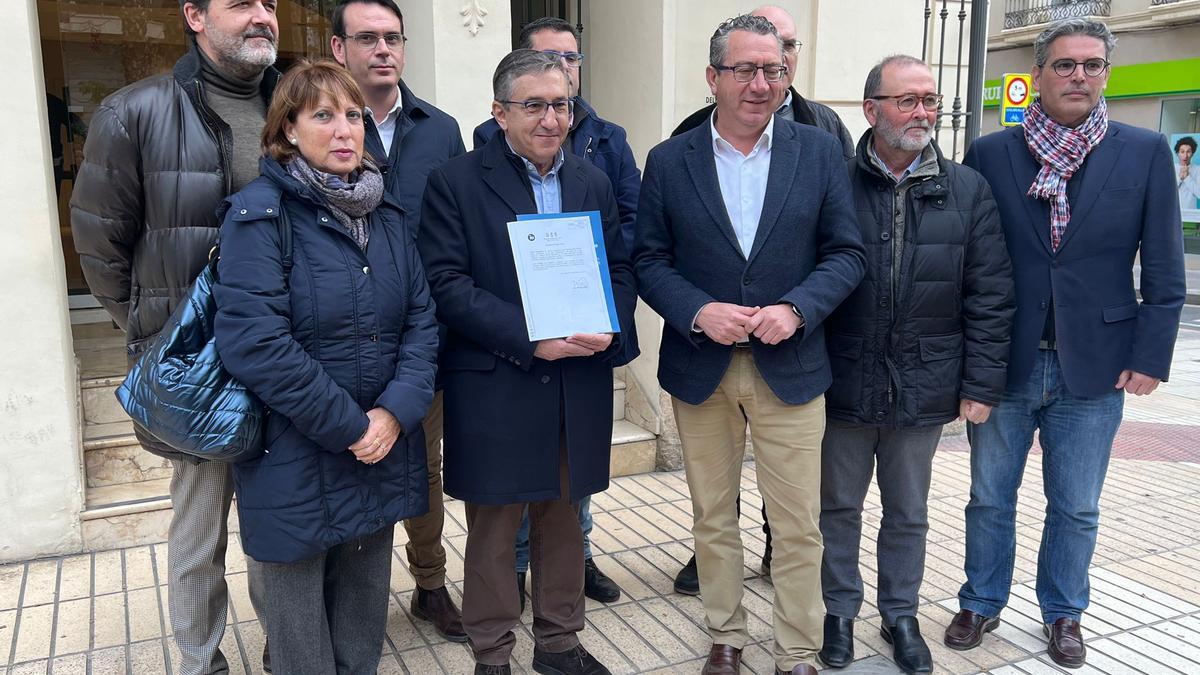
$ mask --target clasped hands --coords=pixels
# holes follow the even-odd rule
[[[729,303],[711,302],[702,307],[695,320],[696,327],[714,341],[724,345],[730,345],[748,340],[752,334],[765,344],[774,345],[792,337],[801,325],[801,320],[790,304],[784,303],[760,307],[747,307]]]
[[[370,465],[375,464],[386,457],[401,434],[402,430],[401,426],[394,416],[386,409],[377,406],[366,413],[369,421],[368,427],[360,439],[348,448],[360,462]]]
[[[608,333],[579,333],[563,338],[547,339],[538,341],[533,356],[549,361],[572,357],[590,356],[603,351],[611,345],[613,335]]]

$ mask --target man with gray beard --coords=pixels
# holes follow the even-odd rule
[[[1014,308],[1011,267],[996,206],[987,183],[978,173],[944,158],[931,136],[941,96],[929,67],[915,57],[891,56],[872,68],[865,83],[863,110],[872,128],[863,135],[849,166],[860,230],[868,251],[865,279],[827,320],[827,342],[834,382],[826,393],[826,429],[822,443],[821,530],[825,546],[822,563],[822,589],[826,611],[823,646],[817,657],[828,666],[843,667],[853,661],[853,622],[864,600],[859,561],[863,503],[874,471],[878,477],[883,511],[877,542],[878,604],[882,616],[881,637],[893,645],[895,663],[905,672],[931,672],[931,653],[920,635],[916,612],[924,564],[928,496],[933,456],[944,424],[960,416],[981,424],[1004,393],[1010,324]]]
[[[194,44],[168,74],[152,76],[121,89],[104,100],[93,117],[71,203],[72,230],[86,280],[93,294],[125,333],[130,364],[150,345],[207,261],[219,231],[215,211],[220,201],[257,177],[266,108],[280,73],[274,70],[277,37],[276,0],[181,0],[181,13]],[[173,468],[170,490],[173,512],[168,538],[168,589],[172,631],[181,657],[173,672],[188,675],[228,672],[228,663],[219,648],[226,622],[228,594],[224,577],[228,514],[234,490],[228,464],[202,462],[162,444],[134,425],[140,444],[149,452],[169,459]],[[259,588],[252,581],[249,593],[257,611],[261,606]]]

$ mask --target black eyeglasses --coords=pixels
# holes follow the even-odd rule
[[[1093,58],[1083,61],[1076,61],[1069,59],[1060,59],[1053,62],[1050,66],[1054,73],[1061,77],[1069,77],[1073,75],[1078,67],[1082,65],[1084,74],[1089,77],[1098,77],[1111,65],[1108,60],[1101,58]]]
[[[886,96],[872,96],[871,99],[879,101],[891,99],[895,101],[897,108],[902,112],[910,112],[914,110],[919,101],[926,111],[934,111],[938,109],[944,97],[939,94],[932,94],[921,96],[911,94],[906,94]]]
[[[522,107],[527,115],[534,118],[540,118],[544,117],[548,109],[552,109],[557,117],[569,117],[573,111],[573,101],[569,99],[561,99],[550,101],[536,99],[519,101],[505,100],[497,100],[498,103],[509,105],[518,105]]]
[[[788,72],[787,65],[773,64],[758,66],[750,64],[739,64],[732,66],[715,64],[711,66],[718,71],[725,72],[731,72],[735,81],[742,83],[750,83],[761,69],[764,79],[768,82],[782,81]]]
[[[351,41],[362,49],[373,49],[381,39],[388,48],[393,50],[401,48],[407,40],[407,37],[400,33],[393,33],[379,34],[368,32],[362,32],[352,35],[342,36],[343,38]]]
[[[798,53],[803,43],[796,39],[790,39],[788,40],[782,40],[783,52],[789,54]]]
[[[544,53],[556,56],[562,59],[569,67],[575,68],[579,68],[584,58],[584,54],[580,52],[563,52],[555,50],[540,50]]]

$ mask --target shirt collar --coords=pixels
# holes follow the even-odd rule
[[[793,97],[790,88],[786,92],[786,96],[783,102],[777,110],[777,112],[782,112],[788,109],[792,105]]]
[[[397,86],[397,95],[395,103],[388,112],[384,119],[386,120],[397,115],[402,108],[403,104],[403,93],[399,86]],[[370,107],[371,106],[365,106],[367,114],[374,117],[374,113]]]
[[[721,136],[715,126],[716,109],[710,116],[710,128],[713,140],[713,147],[714,153],[718,153],[730,151],[740,153],[736,148]],[[769,151],[772,147],[773,133],[773,128],[775,120],[774,114],[772,114],[765,128],[751,151],[751,155],[762,149]]]
[[[900,176],[896,176],[882,159],[879,158],[874,148],[873,137],[867,145],[867,151],[869,156],[876,166],[882,170],[884,174],[898,184],[902,182],[908,177],[915,173],[927,157],[927,153],[931,150],[931,144],[927,144],[908,167],[902,172]]]
[[[547,180],[557,175],[565,160],[565,154],[562,147],[559,148],[554,164],[544,177],[542,176],[536,165],[521,155],[513,148],[505,134],[505,141],[509,151],[519,158],[524,164],[530,177],[539,181]]]

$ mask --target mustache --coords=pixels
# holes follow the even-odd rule
[[[932,125],[926,120],[918,120],[905,125],[902,131],[906,131],[912,129],[920,129],[928,131],[932,129]]]
[[[273,44],[276,40],[276,37],[270,29],[265,27],[252,29],[243,34],[243,39],[248,39],[261,37],[270,40]]]

